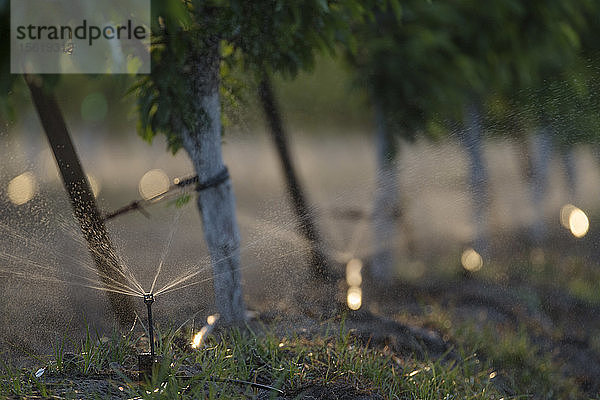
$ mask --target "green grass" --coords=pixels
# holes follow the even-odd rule
[[[533,343],[527,331],[523,328],[516,330],[509,328],[499,331],[497,326],[486,325],[483,329],[463,328],[465,330],[457,335],[464,341],[467,340],[476,345],[477,354],[488,360],[488,364],[493,368],[497,385],[508,393],[513,393],[516,389],[534,399],[577,399],[583,397],[573,379],[564,378],[560,370],[560,365],[553,361],[550,354],[542,352],[538,346]]]
[[[202,350],[195,350],[186,345],[188,336],[167,331],[159,336],[159,353],[163,358],[152,377],[152,381],[139,384],[136,380],[135,354],[140,351],[140,337],[115,335],[111,338],[98,338],[87,332],[77,351],[71,354],[64,352],[65,343],[58,344],[53,355],[46,360],[40,359],[40,368],[45,368],[44,373],[36,378],[36,370],[16,369],[5,364],[0,380],[0,397],[33,398],[37,397],[74,398],[89,390],[91,398],[140,398],[144,399],[247,398],[256,396],[260,390],[244,382],[260,383],[283,391],[287,398],[301,397],[305,388],[319,386],[338,388],[356,393],[375,394],[391,399],[497,399],[509,397],[495,387],[490,376],[492,369],[474,357],[467,357],[460,362],[452,361],[443,362],[431,360],[419,361],[410,357],[401,357],[385,349],[374,349],[362,345],[347,332],[309,339],[301,337],[280,338],[272,334],[255,334],[250,331],[232,331],[217,338],[210,337]],[[98,381],[105,382],[99,391]],[[273,398],[279,393],[271,391]]]
[[[151,381],[137,382],[137,355],[147,344],[142,336],[113,334],[110,338],[94,335],[87,331],[83,340],[75,345],[77,350],[71,353],[64,351],[74,345],[63,339],[54,346],[54,355],[38,359],[39,365],[31,369],[17,369],[6,363],[0,375],[0,398],[82,398],[114,398],[164,399],[231,398],[255,398],[262,389],[264,398],[303,398],[309,388],[330,388],[347,393],[377,395],[387,399],[573,399],[582,397],[575,384],[561,375],[560,368],[532,342],[525,329],[513,330],[467,323],[457,327],[447,323],[450,318],[439,309],[428,316],[430,325],[435,325],[457,345],[451,353],[440,360],[424,360],[392,353],[388,348],[374,348],[365,345],[343,328],[338,332],[310,338],[299,336],[279,337],[271,333],[255,333],[250,330],[233,330],[216,337],[209,336],[202,349],[196,350],[188,346],[193,332],[184,333],[160,330],[157,340],[162,361],[156,365]],[[250,383],[266,385],[282,392],[254,387]],[[40,368],[44,368],[43,374],[36,376]]]
[[[566,377],[562,371],[563,365],[534,342],[535,330],[532,326],[523,324],[515,327],[505,323],[497,323],[490,320],[483,321],[475,318],[458,324],[451,308],[444,309],[438,306],[430,307],[428,313],[422,317],[421,323],[439,332],[447,339],[454,343],[463,359],[473,361],[465,365],[481,365],[488,372],[495,389],[505,394],[507,398],[548,399],[579,399],[586,398],[573,378]]]

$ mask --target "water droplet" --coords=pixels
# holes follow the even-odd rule
[[[30,172],[26,172],[11,180],[8,185],[7,189],[7,193],[9,198],[12,203],[16,205],[20,205],[24,204],[28,202],[32,199],[35,194],[36,188],[36,180],[34,175]]]
[[[159,169],[154,169],[145,173],[141,179],[138,187],[140,195],[145,199],[149,199],[159,195],[166,192],[169,188],[169,179],[165,172]]]
[[[348,307],[352,310],[359,310],[362,305],[362,291],[360,287],[353,286],[348,289],[347,296],[347,301]]]
[[[462,254],[461,259],[461,263],[464,268],[469,271],[474,272],[479,271],[483,266],[483,259],[479,253],[473,249],[471,248],[465,250]]]

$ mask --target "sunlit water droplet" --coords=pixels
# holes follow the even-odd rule
[[[483,266],[483,260],[481,256],[478,252],[471,248],[465,250],[462,254],[461,259],[462,266],[467,270],[473,272],[479,271]]]
[[[145,199],[149,199],[156,196],[166,192],[169,188],[170,183],[168,177],[165,172],[159,169],[154,169],[145,173],[141,179],[138,187],[140,195]]]
[[[207,317],[207,323],[210,325],[214,325],[218,319],[219,317],[218,313]]]
[[[24,204],[28,202],[32,199],[35,194],[36,188],[36,180],[34,175],[30,172],[26,172],[11,180],[8,185],[7,189],[7,193],[9,198],[12,203],[16,205],[20,205]]]
[[[207,331],[207,327],[203,327],[199,332],[195,334],[192,340],[191,344],[192,348],[197,349],[201,346],[202,343]]]
[[[362,305],[362,291],[360,287],[353,286],[348,289],[347,294],[347,301],[348,307],[352,310],[359,310]]]
[[[571,212],[569,216],[569,228],[571,232],[575,237],[580,238],[586,235],[589,229],[589,220],[586,214],[579,208],[574,208]]]
[[[194,335],[191,344],[192,348],[197,349],[201,347],[206,337],[212,330],[215,324],[219,318],[219,314],[215,314],[207,317],[207,325],[201,328],[199,332]]]

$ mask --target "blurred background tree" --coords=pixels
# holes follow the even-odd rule
[[[369,23],[355,26],[359,43],[357,52],[347,51],[347,58],[356,71],[357,80],[368,92],[375,111],[378,160],[378,186],[374,207],[375,243],[382,246],[373,260],[373,275],[379,278],[389,278],[396,264],[392,256],[392,246],[381,245],[397,236],[395,218],[399,204],[395,159],[398,152],[396,136],[412,141],[416,136],[435,137],[456,133],[468,154],[475,231],[471,245],[479,252],[488,252],[488,238],[486,217],[489,211],[488,175],[483,152],[484,121],[490,104],[499,98],[515,96],[536,86],[552,92],[547,79],[548,75],[571,69],[575,62],[579,45],[576,33],[586,12],[582,3],[578,5],[557,1],[547,2],[491,1],[483,9],[477,1],[457,0],[448,2],[404,1],[401,8],[382,9]],[[518,105],[530,109],[544,102],[529,98],[530,103]],[[515,133],[504,132],[506,137]]]

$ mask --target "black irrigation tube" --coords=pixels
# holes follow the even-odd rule
[[[283,390],[268,385],[247,381],[235,379],[225,378],[219,378],[209,377],[207,380],[209,381],[227,383],[233,383],[241,385],[244,385],[256,388],[274,391],[278,392],[280,394],[284,394]],[[198,376],[191,376],[175,375],[174,378],[185,379],[192,379]]]
[[[164,192],[156,195],[148,199],[135,200],[127,205],[107,214],[103,217],[103,221],[106,221],[135,210],[140,211],[144,216],[149,217],[149,215],[144,208],[146,206],[151,205],[166,199],[172,197],[174,192],[178,191],[191,185],[195,185],[194,191],[198,192],[215,187],[227,181],[230,177],[228,170],[225,166],[218,174],[204,182],[200,182],[198,175],[194,175],[183,178],[176,178],[173,185],[172,185]]]
[[[149,214],[145,211],[145,207],[169,198],[173,196],[174,192],[179,191],[184,188],[193,184],[198,184],[198,179],[197,175],[185,178],[179,178],[175,179],[174,184],[170,186],[168,190],[164,192],[147,199],[143,199],[135,200],[124,206],[116,210],[105,215],[103,220],[106,221],[135,210],[140,211],[144,216],[149,217]]]

